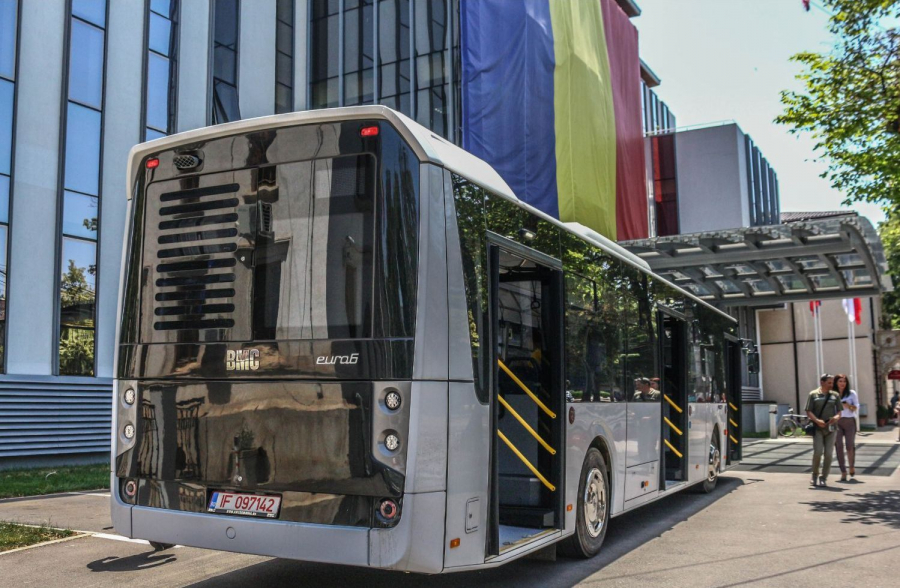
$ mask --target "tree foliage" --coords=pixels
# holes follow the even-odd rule
[[[805,67],[799,77],[805,88],[798,92],[784,91],[781,98],[786,110],[775,121],[790,127],[792,133],[809,133],[815,140],[815,152],[825,160],[828,167],[822,176],[846,195],[846,203],[865,201],[900,207],[900,65],[900,31],[882,25],[900,17],[900,0],[821,0],[831,14],[829,29],[836,39],[833,49],[827,53],[802,52],[791,59]]]
[[[900,216],[895,212],[889,212],[887,219],[879,227],[879,232],[883,245],[888,266],[888,272],[891,276],[895,284],[895,288],[900,288]],[[900,329],[900,290],[884,293],[882,299],[882,319],[881,329]]]

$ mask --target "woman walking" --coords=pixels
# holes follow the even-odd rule
[[[844,450],[846,444],[846,456],[849,463],[849,472],[850,478],[855,478],[855,440],[857,429],[855,416],[859,406],[858,394],[851,387],[849,377],[845,374],[836,374],[835,379],[835,388],[841,398],[842,409],[836,434],[836,443],[837,455],[841,473],[841,481],[847,481],[847,470]]]

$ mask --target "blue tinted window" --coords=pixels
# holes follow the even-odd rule
[[[173,4],[172,0],[151,0],[150,6],[151,10],[159,14],[168,18],[174,17]]]
[[[64,199],[63,230],[64,235],[96,239],[96,232],[98,220],[98,198],[77,193],[66,191]]]
[[[240,120],[238,97],[236,87],[217,81],[214,86],[214,124],[233,121]]]
[[[215,14],[214,37],[216,43],[236,48],[237,44],[238,25],[238,0],[215,0]]]
[[[237,56],[236,52],[223,46],[216,46],[214,52],[214,77],[227,83],[236,86]]]
[[[72,14],[102,27],[105,27],[106,0],[72,0]]]
[[[169,20],[151,12],[150,16],[149,33],[149,48],[164,55],[169,55],[171,32],[172,23]]]
[[[99,108],[102,102],[104,31],[74,19],[73,18],[71,36],[71,51],[69,75],[69,98]]]
[[[83,272],[83,276],[78,276],[73,278],[71,282],[86,285],[89,290],[90,297],[93,298],[96,268],[96,246],[93,242],[76,239],[63,238],[63,248],[62,271],[64,277],[70,272],[72,265]]]
[[[169,80],[169,60],[151,52],[148,56],[147,87],[147,125],[163,131],[167,130],[168,112]]]
[[[11,144],[12,140],[14,84],[4,80],[0,80],[0,173],[10,175]]]
[[[145,140],[148,141],[156,139],[167,136],[166,134],[158,131],[154,129],[147,127],[145,135]]]
[[[65,188],[94,195],[98,194],[99,159],[100,155],[100,134],[101,116],[99,112],[90,109],[73,103],[68,103],[67,115],[65,165]]]
[[[15,62],[16,30],[17,26],[16,7],[17,0],[0,0],[0,76],[6,77],[12,79],[14,76]]]
[[[10,179],[8,176],[0,175],[0,223],[9,223],[9,218],[8,214],[9,208],[9,201]]]
[[[68,238],[64,238],[62,250],[60,296],[60,311],[59,372],[64,375],[93,376],[94,366],[95,287],[96,283],[96,245],[92,242]]]

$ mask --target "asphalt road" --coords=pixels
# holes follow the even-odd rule
[[[49,521],[98,534],[0,555],[0,586],[146,586],[253,587],[298,586],[429,586],[575,586],[736,586],[743,585],[809,587],[857,585],[869,588],[898,585],[896,569],[900,560],[900,475],[861,477],[856,484],[833,483],[829,489],[809,489],[806,474],[740,470],[723,475],[718,489],[711,495],[678,494],[612,520],[603,552],[592,560],[520,561],[492,570],[432,577],[332,566],[184,548],[154,554],[146,544],[115,537],[108,528],[107,498],[94,494],[64,495],[50,498],[0,502],[0,519],[36,523]]]

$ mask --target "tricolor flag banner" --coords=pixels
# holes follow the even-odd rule
[[[614,0],[461,0],[462,111],[463,147],[492,165],[520,199],[561,220],[581,223],[614,240],[645,238],[648,232],[646,182],[637,30]]]
[[[820,308],[822,304],[822,300],[811,300],[809,303],[809,307],[810,311],[813,315],[817,314],[818,309]]]
[[[859,325],[861,324],[862,307],[860,298],[853,298],[851,299],[843,299],[843,307],[848,317],[849,322]]]

